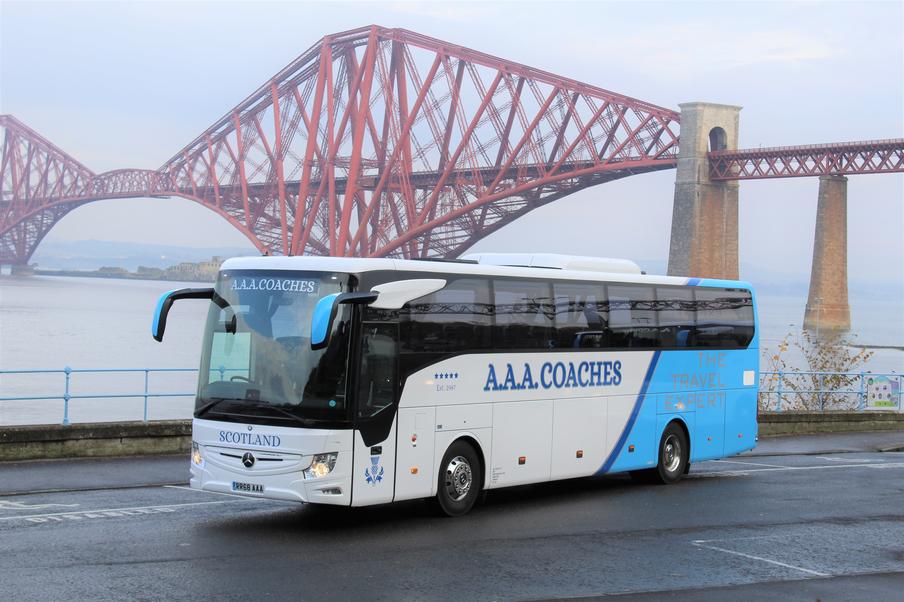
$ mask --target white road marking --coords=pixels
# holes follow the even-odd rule
[[[885,464],[839,464],[815,466],[792,467],[770,468],[764,468],[745,470],[691,473],[687,477],[696,478],[705,478],[731,476],[747,476],[755,473],[789,471],[824,470],[829,469],[846,469],[850,468],[869,469],[887,469],[904,468],[904,463],[887,463]]]
[[[58,504],[54,503],[42,504],[29,504],[7,500],[0,500],[0,510],[36,510],[54,507],[71,508],[78,507],[80,504]]]
[[[882,463],[885,461],[881,459],[861,459],[847,458],[825,457],[817,456],[816,458],[828,461],[837,462],[864,463]]]
[[[693,543],[698,544],[707,544],[715,542],[720,542],[741,541],[761,539],[769,539],[784,538],[788,536],[781,534],[771,534],[769,535],[746,536],[738,537],[734,537],[726,539],[695,540]]]
[[[784,468],[784,466],[771,464],[767,464],[751,462],[745,462],[729,460],[713,460],[713,462],[728,463],[756,466],[776,468]]]
[[[46,518],[58,516],[94,514],[113,512],[123,512],[134,511],[139,512],[147,510],[153,511],[163,509],[171,509],[194,506],[232,503],[228,499],[221,501],[214,501],[174,504],[164,504],[152,506],[101,509],[66,512],[38,514],[21,516],[12,516],[0,517],[0,521],[7,520],[21,520],[33,518]]]
[[[778,566],[795,570],[819,577],[827,577],[832,576],[829,574],[800,567],[763,557],[752,555],[707,544],[707,540],[698,540],[691,543],[698,547],[708,549],[759,561]]]

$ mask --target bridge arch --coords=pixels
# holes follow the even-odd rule
[[[164,191],[154,194],[137,193],[121,190],[112,194],[100,196],[96,198],[64,198],[47,202],[24,213],[15,222],[0,229],[0,264],[25,265],[48,233],[67,215],[85,205],[97,202],[113,200],[129,200],[179,197],[200,205],[216,214],[245,236],[261,254],[269,254],[271,250],[252,230],[248,228],[238,219],[222,208],[211,205],[203,199],[181,191]],[[116,170],[125,173],[132,170]]]
[[[709,133],[709,152],[721,151],[727,149],[727,135],[725,131],[722,127],[716,126],[711,129]]]
[[[0,118],[6,137],[0,176],[0,259],[24,262],[45,234],[64,214],[85,203],[106,198],[180,196],[202,204],[223,216],[259,249],[275,254],[353,255],[415,257],[449,257],[534,208],[578,190],[617,178],[676,166],[679,116],[675,111],[588,84],[404,30],[371,26],[324,37],[155,170],[118,170],[97,174],[10,116]]]

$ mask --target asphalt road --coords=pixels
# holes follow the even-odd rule
[[[857,452],[739,458],[695,465],[688,479],[671,486],[638,485],[620,477],[579,480],[490,492],[486,504],[460,519],[435,518],[421,501],[361,509],[325,508],[198,492],[173,485],[0,495],[0,600],[157,600],[162,599],[273,600],[526,600],[616,595],[630,599],[900,600],[904,584],[904,452]],[[110,475],[124,467],[98,460],[95,472],[111,464]]]

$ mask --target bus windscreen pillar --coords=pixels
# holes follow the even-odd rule
[[[680,104],[681,112],[680,146],[675,188],[668,271],[668,275],[732,279],[738,279],[738,195],[739,185],[737,181],[710,182],[708,152],[712,150],[738,149],[739,106],[695,102]]]
[[[819,182],[818,202],[810,286],[803,327],[817,333],[840,332],[850,330],[850,309],[848,299],[847,270],[847,178],[843,176],[820,176]]]

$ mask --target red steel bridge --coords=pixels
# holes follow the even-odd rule
[[[632,175],[676,167],[679,147],[679,114],[673,110],[405,30],[372,26],[324,37],[157,169],[124,169],[98,174],[8,114],[0,117],[3,136],[0,169],[0,263],[25,264],[45,235],[68,212],[91,201],[122,198],[179,196],[196,202],[219,214],[248,237],[262,253],[418,257],[455,257],[481,238],[538,207],[586,187]],[[881,141],[710,153],[711,180],[722,180],[904,171],[904,140]]]

